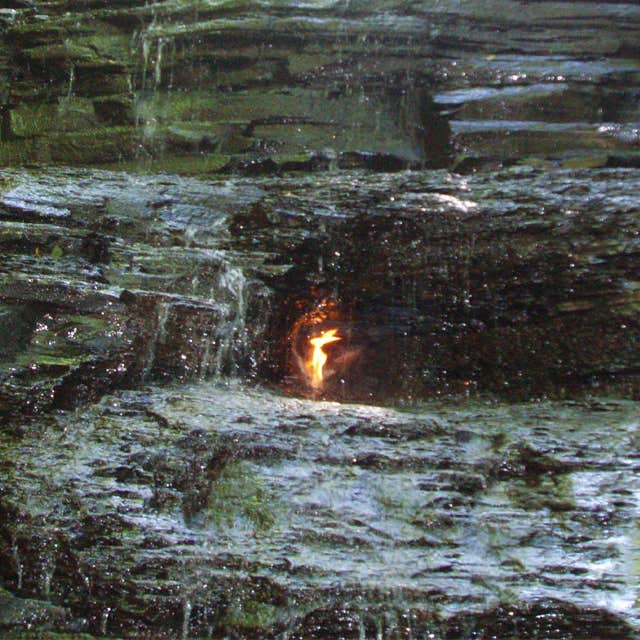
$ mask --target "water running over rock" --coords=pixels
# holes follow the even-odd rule
[[[12,0],[0,9],[0,452],[0,635],[11,640],[239,638],[397,640],[633,640],[640,632],[638,597],[640,488],[638,484],[639,305],[638,112],[640,11],[633,2],[557,2],[217,1],[107,2]],[[339,339],[323,343],[313,379],[304,363],[322,332]]]
[[[638,551],[636,521],[640,505],[635,441],[639,424],[634,402],[545,403],[502,406],[475,402],[435,403],[411,411],[301,400],[234,382],[148,389],[109,396],[89,410],[57,419],[39,440],[3,440],[7,477],[21,480],[6,487],[1,501],[5,533],[13,537],[13,556],[3,556],[2,580],[22,597],[50,598],[43,590],[43,579],[64,609],[65,625],[117,636],[134,632],[137,637],[217,637],[340,638],[488,637],[489,629],[505,638],[635,638]]]
[[[496,404],[486,394],[571,394],[607,390],[622,396],[636,388],[637,295],[633,269],[637,178],[631,170],[569,171],[510,170],[464,177],[437,171],[379,175],[355,172],[316,178],[195,180],[173,176],[139,177],[93,170],[11,171],[3,172],[3,320],[17,332],[3,343],[3,408],[1,522],[3,599],[16,613],[1,619],[7,630],[32,624],[118,637],[410,638],[425,637],[583,638],[634,638],[637,563],[636,404],[630,400]],[[326,296],[356,359],[329,379],[322,393],[336,399],[360,398],[397,405],[387,408],[296,399],[275,387],[305,389],[288,368],[292,323]],[[432,398],[455,391],[478,399],[437,402]],[[220,384],[202,379],[230,372],[238,378]],[[245,379],[259,376],[270,388],[251,387]]]

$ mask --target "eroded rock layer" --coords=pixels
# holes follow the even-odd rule
[[[247,638],[265,639],[634,640],[640,632],[638,578],[640,331],[638,158],[640,7],[630,2],[277,1],[195,1],[11,0],[0,7],[0,486],[0,636],[13,640]],[[332,327],[340,339],[326,346],[325,381],[314,385],[303,362],[311,334]]]
[[[0,580],[16,596],[0,591],[3,629],[34,624],[110,637],[155,638],[318,638],[406,640],[410,638],[484,639],[631,640],[637,637],[637,515],[639,504],[637,410],[633,402],[533,403],[503,406],[478,402],[431,404],[427,412],[300,400],[234,383],[204,383],[120,393],[80,412],[59,417],[43,435],[15,440],[0,435],[5,482],[0,499]]]
[[[510,162],[547,162],[586,165],[637,165],[640,10],[636,3],[556,2],[352,2],[167,2],[152,3],[34,2],[3,10],[0,58],[6,76],[2,90],[2,157],[5,162],[108,163],[125,161],[195,170],[270,171],[289,168],[322,169],[329,165],[383,167],[460,165],[464,169]]]
[[[3,413],[19,417],[94,399],[113,387],[159,378],[191,380],[219,373],[243,373],[305,390],[305,378],[292,366],[294,325],[321,304],[330,303],[343,340],[332,347],[334,366],[323,390],[329,398],[430,397],[437,393],[477,391],[522,397],[563,396],[597,390],[635,397],[638,387],[638,179],[634,169],[585,170],[513,168],[463,177],[443,170],[381,174],[345,171],[326,175],[205,180],[172,176],[138,176],[93,170],[9,171],[4,173],[1,292],[3,303]]]

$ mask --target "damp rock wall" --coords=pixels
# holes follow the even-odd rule
[[[337,397],[479,391],[558,396],[596,389],[636,395],[638,370],[638,209],[640,8],[634,3],[556,2],[262,2],[41,2],[17,0],[0,11],[0,165],[23,165],[2,170],[0,210],[2,225],[2,327],[17,327],[3,342],[5,413],[36,412],[96,399],[106,390],[155,378],[190,380],[218,373],[249,373],[278,384],[292,374],[290,331],[300,317],[325,297],[334,300],[361,358],[353,369],[335,377]]]
[[[524,399],[600,393],[637,398],[639,362],[638,172],[630,168],[585,169],[515,167],[463,176],[445,170],[380,173],[346,170],[330,174],[195,179],[163,174],[144,176],[94,169],[4,170],[0,203],[2,260],[0,264],[2,413],[18,419],[95,400],[114,387],[131,387],[154,380],[193,381],[224,373],[256,378],[306,393],[305,380],[291,366],[295,326],[324,302],[331,302],[342,340],[333,346],[335,359],[349,360],[349,367],[335,367],[324,391],[329,398],[379,401],[402,397],[429,398],[436,394],[493,394]]]
[[[0,14],[0,65],[5,73],[0,88],[1,131],[0,160],[4,163],[47,162],[77,164],[125,163],[190,171],[267,172],[361,166],[372,169],[452,165],[464,170],[504,163],[558,163],[593,166],[637,164],[640,13],[636,3],[556,2],[366,2],[179,2],[169,0],[155,3],[16,2]]]

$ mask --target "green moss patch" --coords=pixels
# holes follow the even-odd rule
[[[272,497],[264,486],[260,478],[243,463],[227,465],[213,484],[206,513],[206,520],[218,528],[222,529],[238,525],[251,528],[254,534],[264,533],[274,526],[276,519]]]
[[[130,159],[134,158],[139,149],[138,145],[141,143],[141,132],[134,127],[106,127],[102,128],[95,128],[74,133],[58,135],[51,138],[50,143],[51,161],[73,164],[98,164]]]

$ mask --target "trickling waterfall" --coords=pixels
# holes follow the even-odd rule
[[[67,99],[69,99],[73,96],[75,76],[75,66],[71,65],[69,72],[69,77],[67,95]]]
[[[146,87],[146,82],[148,70],[150,54],[150,39],[144,35],[140,36],[141,42],[142,67],[141,78],[141,87],[140,87],[143,92]]]
[[[156,311],[156,319],[150,337],[147,342],[147,349],[144,358],[142,368],[142,379],[146,380],[155,366],[158,347],[166,341],[167,333],[167,323],[170,317],[172,307],[175,303],[162,301],[157,304]]]
[[[225,261],[221,265],[216,281],[210,291],[209,300],[220,307],[220,300],[224,301],[221,307],[222,315],[213,319],[205,328],[202,335],[203,346],[201,359],[198,365],[199,378],[203,378],[212,375],[218,376],[238,373],[243,366],[247,365],[252,368],[256,367],[255,338],[262,332],[264,319],[252,319],[252,325],[248,325],[248,312],[253,306],[262,304],[261,286],[246,277],[242,268]]]
[[[15,535],[12,540],[11,551],[11,557],[14,563],[17,579],[17,588],[19,592],[22,589],[23,579],[23,564],[21,560],[16,538],[15,539]]]
[[[254,353],[256,336],[263,330],[265,318],[259,318],[249,326],[248,313],[254,301],[257,306],[262,304],[262,287],[247,278],[242,267],[230,263],[223,252],[214,252],[216,275],[210,287],[207,299],[175,296],[172,300],[160,300],[155,303],[155,318],[149,323],[142,369],[143,380],[167,370],[179,371],[182,378],[203,378],[239,373],[244,366],[255,368],[258,358]],[[189,286],[191,290],[198,290],[202,285],[199,278],[195,276],[190,279]]]
[[[214,361],[213,370],[218,376],[224,372],[233,372],[238,367],[238,358],[242,353],[246,344],[246,327],[247,297],[248,293],[246,276],[241,269],[229,266],[221,270],[218,283],[219,288],[230,297],[229,315],[216,329],[217,352]]]
[[[364,622],[361,616],[359,616],[358,621],[358,640],[368,640],[365,627]]]
[[[156,100],[160,93],[163,82],[163,77],[165,57],[165,49],[169,46],[172,59],[175,54],[175,43],[173,39],[159,35],[158,18],[155,13],[150,24],[133,38],[132,46],[136,54],[135,58],[140,61],[138,86],[134,88],[135,118],[136,126],[143,125],[143,138],[148,142],[153,143],[159,130],[162,118],[156,109]],[[168,87],[170,92],[173,82],[173,69],[171,69]]]
[[[44,557],[41,561],[40,588],[41,595],[45,601],[49,599],[51,592],[51,582],[56,564],[48,557]]]
[[[213,371],[212,361],[217,351],[215,337],[218,330],[219,324],[218,318],[213,318],[202,335],[202,341],[203,345],[202,352],[198,368],[198,376],[202,381],[209,376]]]
[[[628,1],[597,2],[483,2],[351,0],[126,0],[14,0],[0,14],[0,118],[0,633],[128,637],[413,640],[457,638],[636,640],[640,628],[637,519],[640,512],[638,257],[638,55],[640,7]],[[325,322],[341,339],[326,345],[325,386],[304,398],[304,367],[287,369],[287,362],[312,347]]]
[[[111,612],[111,607],[105,607],[102,612],[100,620],[100,632],[104,637],[107,633],[107,628],[108,624],[109,616]]]
[[[183,612],[183,618],[181,634],[181,640],[188,640],[189,632],[190,619],[191,615],[192,605],[188,599],[184,599],[182,608]]]
[[[154,91],[161,85],[162,78],[163,51],[165,44],[165,40],[160,36],[157,40],[157,46],[155,63],[154,70]]]

